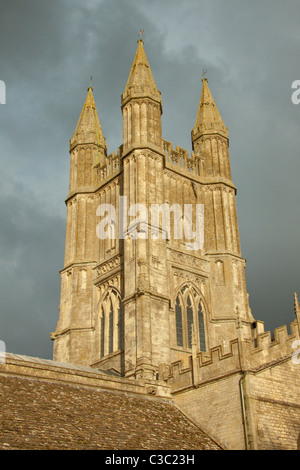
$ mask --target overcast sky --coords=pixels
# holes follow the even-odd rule
[[[120,101],[136,51],[138,32],[144,28],[145,49],[156,82],[163,99],[162,137],[191,151],[190,132],[194,125],[201,92],[201,74],[206,69],[210,88],[229,132],[231,165],[233,181],[237,188],[237,207],[243,258],[247,258],[246,279],[252,312],[255,318],[265,322],[265,329],[270,330],[294,320],[293,291],[300,291],[300,185],[300,105],[291,103],[292,81],[300,79],[300,0],[150,0],[0,0],[0,79],[6,83],[6,105],[0,104],[0,340],[4,341],[8,352],[52,359],[50,332],[55,330],[58,317],[60,286],[59,270],[63,268],[66,214],[64,201],[68,192],[69,166],[69,140],[72,136],[84,102],[91,74],[97,108],[109,153],[116,150],[122,142],[122,122]]]

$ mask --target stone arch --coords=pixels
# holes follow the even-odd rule
[[[185,349],[192,349],[193,340],[195,341],[197,349],[203,352],[207,350],[208,338],[208,311],[205,299],[198,287],[193,282],[185,282],[176,288],[174,299],[174,308],[175,314],[174,318],[176,335],[176,346]]]
[[[100,334],[98,334],[98,340],[100,343],[100,359],[115,352],[123,350],[124,320],[122,298],[119,290],[114,286],[109,285],[104,292],[102,297],[98,305],[99,325]]]

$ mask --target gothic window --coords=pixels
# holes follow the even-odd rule
[[[186,314],[187,320],[187,332],[188,348],[191,348],[192,346],[192,337],[193,319],[193,309],[190,297],[189,295],[187,298],[187,308],[186,306],[187,312],[187,316]]]
[[[100,356],[103,357],[108,354],[116,352],[123,348],[123,313],[122,304],[119,293],[114,288],[110,288],[104,297],[101,308],[100,323]]]
[[[118,302],[118,349],[121,350],[123,349],[123,312],[122,303],[119,297]]]
[[[108,352],[111,353],[113,352],[113,335],[114,331],[113,330],[114,324],[113,326],[114,320],[114,311],[112,301],[112,299],[110,299],[110,303],[109,322],[109,348]]]
[[[183,346],[183,331],[182,312],[182,307],[180,303],[179,297],[177,295],[175,309],[176,321],[176,325],[177,345],[179,346]]]
[[[179,290],[175,303],[175,316],[176,342],[177,346],[182,347],[185,349],[192,349],[193,337],[199,351],[206,351],[206,342],[205,319],[205,312],[201,295],[192,287],[184,286]]]
[[[206,347],[205,330],[204,319],[204,315],[202,307],[201,301],[199,301],[198,306],[198,326],[200,351],[206,351]]]
[[[100,341],[101,346],[101,350],[100,354],[102,358],[104,355],[104,348],[105,330],[105,313],[103,308],[102,306],[101,313],[101,321],[100,325],[101,331],[101,343]]]

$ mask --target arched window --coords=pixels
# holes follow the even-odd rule
[[[112,302],[112,299],[110,299],[110,303],[109,320],[109,343],[108,352],[111,353],[113,352],[113,346],[114,326],[114,310]]]
[[[118,327],[117,325],[118,333],[118,349],[121,350],[123,349],[123,311],[121,299],[119,297],[118,302]]]
[[[185,284],[180,290],[177,295],[175,303],[175,316],[176,338],[176,345],[185,349],[192,349],[193,337],[196,342],[197,346],[200,351],[206,351],[205,313],[202,297],[198,291],[193,287],[189,287]]]
[[[123,313],[122,304],[119,293],[113,288],[109,288],[102,302],[100,318],[100,356],[103,357],[107,355],[120,350],[123,349]]]
[[[192,346],[192,331],[194,319],[193,318],[193,309],[190,297],[189,295],[187,298],[187,305],[186,310],[187,312],[186,316],[187,322],[187,336],[188,348],[191,348]]]
[[[176,327],[177,345],[179,346],[183,346],[183,326],[182,311],[182,307],[180,303],[179,297],[177,295],[175,309],[176,323]]]
[[[105,329],[105,314],[103,306],[102,305],[101,312],[101,316],[100,327],[101,331],[100,346],[100,356],[103,357],[104,355]]]
[[[201,301],[199,301],[198,306],[198,331],[199,335],[200,351],[206,351],[206,345],[205,332],[204,315],[202,307]]]

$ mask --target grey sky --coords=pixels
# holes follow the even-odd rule
[[[300,263],[300,188],[299,184],[300,168],[300,105],[293,105],[291,83],[300,78],[300,4],[298,0],[214,0],[210,1],[194,0],[50,0],[0,0],[0,79],[6,83],[6,105],[0,105],[0,339],[6,342],[7,351],[48,358],[52,358],[52,346],[49,336],[56,326],[60,291],[59,271],[63,266],[66,212],[64,202],[68,192],[69,160],[68,146],[82,108],[91,74],[93,78],[94,94],[102,127],[111,153],[122,143],[122,122],[120,101],[134,57],[139,29],[144,29],[145,50],[155,79],[163,100],[163,138],[191,151],[190,132],[194,125],[200,96],[202,71],[206,68],[210,88],[229,131],[231,168],[234,182],[238,189],[237,198],[238,216],[243,256],[247,259],[246,278],[252,312],[256,319],[264,321],[266,330],[294,321],[293,292],[300,289],[299,269]]]

